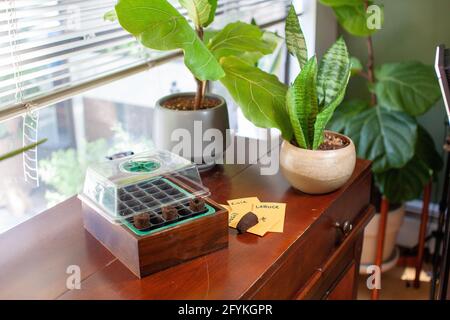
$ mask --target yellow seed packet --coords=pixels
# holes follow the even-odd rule
[[[253,210],[256,205],[260,203],[259,199],[256,197],[247,197],[249,198],[244,198],[229,200],[227,202],[231,210],[229,210],[229,227],[235,228],[242,217],[247,213]]]
[[[265,202],[255,206],[256,215],[257,213],[258,217],[260,213],[264,214],[275,223],[271,227],[269,231],[274,232],[282,233],[284,230],[284,224],[286,208],[286,203],[271,203]]]

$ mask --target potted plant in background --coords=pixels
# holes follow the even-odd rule
[[[201,139],[205,131],[209,129],[217,129],[222,133],[223,141],[215,141],[215,150],[219,150],[213,158],[221,157],[226,147],[225,140],[229,126],[228,114],[225,100],[217,95],[206,93],[208,81],[223,80],[227,71],[222,67],[220,60],[225,57],[235,56],[253,64],[265,55],[271,54],[277,48],[277,38],[271,34],[263,31],[256,25],[239,22],[231,23],[221,30],[205,30],[214,20],[218,0],[179,0],[180,5],[185,8],[193,25],[166,0],[137,0],[131,1],[119,0],[113,12],[108,12],[104,17],[109,20],[117,19],[122,27],[137,38],[146,47],[158,50],[182,50],[184,54],[184,63],[191,72],[197,84],[197,89],[195,93],[179,93],[161,98],[157,103],[154,114],[153,137],[156,147],[163,149],[172,150],[179,142],[171,136],[176,129],[187,130],[194,138],[194,124],[201,125],[202,133],[198,135]],[[196,141],[190,144],[190,158],[197,163],[212,163],[211,159],[205,159],[202,154],[194,150],[194,145],[203,145],[202,151],[210,142]]]
[[[368,53],[367,66],[364,68],[358,59],[352,57],[353,75],[363,77],[367,82],[368,100],[346,100],[335,114],[330,124],[329,128],[347,135],[355,142],[358,156],[373,161],[372,169],[378,196],[374,197],[375,205],[380,209],[380,198],[384,198],[385,203],[390,205],[383,256],[384,261],[392,256],[398,232],[404,216],[403,202],[421,197],[423,188],[442,167],[442,161],[435,148],[433,140],[426,130],[418,124],[416,117],[426,113],[440,98],[439,86],[432,67],[418,62],[403,62],[386,64],[376,67],[374,63],[374,53],[371,35],[378,30],[367,28],[368,10],[373,1],[361,0],[352,1],[340,0],[320,0],[325,5],[331,6],[340,25],[351,35],[366,38]],[[376,215],[366,229],[362,259],[362,264],[373,264],[375,257],[376,239],[378,231],[379,215]],[[382,7],[378,6],[381,14]]]
[[[291,6],[286,22],[286,42],[289,52],[297,57],[302,70],[290,88],[278,80],[276,76],[267,73],[237,56],[223,57],[220,61],[226,75],[221,81],[241,108],[245,116],[258,127],[267,128],[278,128],[281,132],[284,141],[281,149],[280,160],[282,172],[291,185],[301,191],[314,194],[330,192],[340,187],[350,178],[355,166],[356,157],[353,142],[348,137],[325,130],[325,127],[343,98],[350,75],[351,65],[344,40],[340,39],[328,50],[318,65],[316,57],[309,59],[305,40],[294,8]]]

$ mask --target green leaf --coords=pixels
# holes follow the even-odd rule
[[[209,18],[203,26],[206,27],[208,26],[214,21],[217,8],[218,4],[218,0],[208,0],[209,3],[211,7],[210,12]]]
[[[375,182],[382,194],[388,198],[390,202],[399,204],[411,200],[419,198],[421,196],[424,186],[431,180],[432,171],[427,167],[425,163],[415,156],[403,167],[400,169],[392,169],[382,173],[374,174]]]
[[[418,158],[419,159],[424,162],[427,167],[432,170],[435,176],[443,167],[443,161],[440,154],[437,151],[433,139],[430,135],[425,128],[419,125],[418,128],[418,136],[416,145],[416,149],[415,153]]]
[[[180,4],[187,10],[188,15],[193,22],[196,27],[205,27],[211,23],[214,19],[215,9],[217,7],[217,0],[214,1],[210,0],[179,0]],[[213,8],[212,4],[214,4],[215,8]],[[212,12],[212,17],[210,16]]]
[[[196,78],[203,81],[208,80],[218,80],[224,76],[224,72],[217,60],[198,37],[185,18],[171,5],[165,0],[154,0],[150,1],[144,0],[120,0],[115,8],[120,23],[123,28],[135,36],[144,46],[158,50],[167,50],[182,49],[184,52],[186,66],[189,68]]]
[[[435,175],[442,169],[443,163],[439,153],[436,151],[433,139],[423,127],[419,125],[414,157],[403,167],[399,169],[392,169],[382,173],[375,175],[375,180],[380,190],[391,202],[400,203],[418,198],[421,196],[424,186],[429,183],[433,175]]]
[[[288,50],[292,55],[296,56],[299,62],[300,68],[304,66],[308,60],[308,54],[306,42],[298,19],[297,14],[293,5],[291,5],[286,21],[285,31],[286,37],[286,43]]]
[[[290,120],[298,146],[305,149],[311,149],[314,137],[314,125],[318,111],[318,104],[316,84],[317,72],[317,61],[315,57],[312,57],[305,65],[289,90],[287,96],[287,100],[286,102]]]
[[[354,6],[359,5],[364,2],[362,1],[364,0],[320,0],[321,3],[325,5],[334,7],[337,6]]]
[[[350,74],[348,71],[348,75],[346,80],[345,85],[342,86],[341,90],[332,102],[320,110],[317,116],[314,126],[314,137],[312,149],[315,150],[319,148],[323,141],[324,135],[324,131],[327,125],[331,119],[337,107],[340,105],[344,98]]]
[[[317,89],[320,107],[322,108],[327,106],[332,103],[347,85],[350,75],[350,70],[351,66],[347,48],[344,40],[341,36],[327,51],[321,60],[319,67],[317,85]]]
[[[13,157],[23,153],[38,146],[39,145],[46,142],[48,140],[46,139],[42,139],[35,143],[22,148],[17,150],[15,150],[3,155],[0,155],[0,161],[2,161]]]
[[[114,22],[117,20],[117,15],[115,10],[113,10],[115,9],[111,10],[105,13],[103,18],[104,18],[105,21],[109,21]]]
[[[347,128],[356,116],[362,112],[370,108],[369,102],[362,100],[350,100],[348,101],[344,101],[335,112],[332,118],[329,123],[328,128],[329,130],[342,133],[343,134],[348,135]]]
[[[277,44],[257,26],[241,22],[236,22],[228,25],[220,32],[213,37],[209,42],[208,47],[210,50],[219,61],[221,57],[232,56],[239,56],[245,53],[256,53],[259,55],[266,55],[272,53],[275,49]]]
[[[415,119],[408,115],[402,112],[389,111],[379,106],[368,109],[356,116],[348,126],[348,134],[357,146],[358,154],[361,157],[373,161],[373,171],[377,173],[394,168],[401,168],[413,157],[415,149],[415,145],[417,137],[417,125]]]
[[[221,79],[222,84],[226,87],[233,98],[241,108],[245,117],[257,126],[265,128],[276,128],[280,129],[284,139],[290,141],[292,137],[292,128],[290,124],[285,104],[285,100],[287,89],[285,85],[278,80],[276,76],[267,73],[255,67],[236,57],[231,56],[220,59],[221,63],[226,73],[225,77]]]
[[[438,82],[436,76],[432,67],[418,62],[399,62],[401,63],[384,64],[376,73],[377,82],[375,86],[375,91],[380,104],[389,109],[403,111],[413,116],[417,116],[425,113],[440,99],[441,95]]]
[[[356,75],[362,71],[363,70],[363,66],[360,60],[357,58],[353,56],[351,58],[350,56],[351,70],[351,74],[352,76]]]
[[[372,16],[366,12],[365,6],[363,2],[357,5],[337,6],[333,7],[335,14],[340,25],[348,32],[353,35],[365,37],[371,35],[377,31],[377,29],[369,29],[367,25],[368,20]],[[383,10],[380,6],[381,12],[381,26],[383,22]]]

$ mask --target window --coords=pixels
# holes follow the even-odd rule
[[[57,103],[49,102],[37,112],[27,116],[10,118],[0,123],[0,153],[19,148],[26,144],[27,121],[35,122],[36,130],[29,135],[31,140],[45,137],[49,140],[28,157],[18,156],[0,163],[0,234],[5,231],[78,193],[84,179],[84,171],[89,163],[102,160],[108,155],[121,151],[132,150],[137,152],[151,147],[152,106],[159,98],[172,92],[195,90],[195,82],[179,57],[149,70],[106,84],[99,81],[89,90],[59,99]],[[16,0],[0,2],[0,56],[0,113],[14,105],[41,97],[44,102],[47,95],[116,73],[161,56],[161,54],[144,49],[114,24],[103,21],[102,15],[114,5],[115,1],[103,0]],[[249,21],[254,17],[259,24],[282,21],[289,1],[271,0],[219,0],[219,15],[215,23],[216,28],[237,19]],[[240,135],[256,136],[260,131],[246,120],[231,98],[227,97],[232,127]],[[281,79],[285,78],[286,51],[281,47],[278,53],[262,62],[265,67],[278,74]],[[307,28],[315,28],[315,8],[304,7],[309,18]],[[269,28],[283,34],[284,24],[275,24]],[[212,90],[226,97],[226,92],[216,83]],[[19,72],[10,64],[18,62]],[[15,26],[15,36],[7,27]],[[304,0],[315,5],[315,0]],[[11,36],[16,42],[11,45]]]

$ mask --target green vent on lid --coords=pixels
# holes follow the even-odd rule
[[[133,173],[147,173],[152,172],[160,168],[160,163],[155,161],[135,161],[131,160],[125,163],[124,163],[122,168],[126,171]]]

